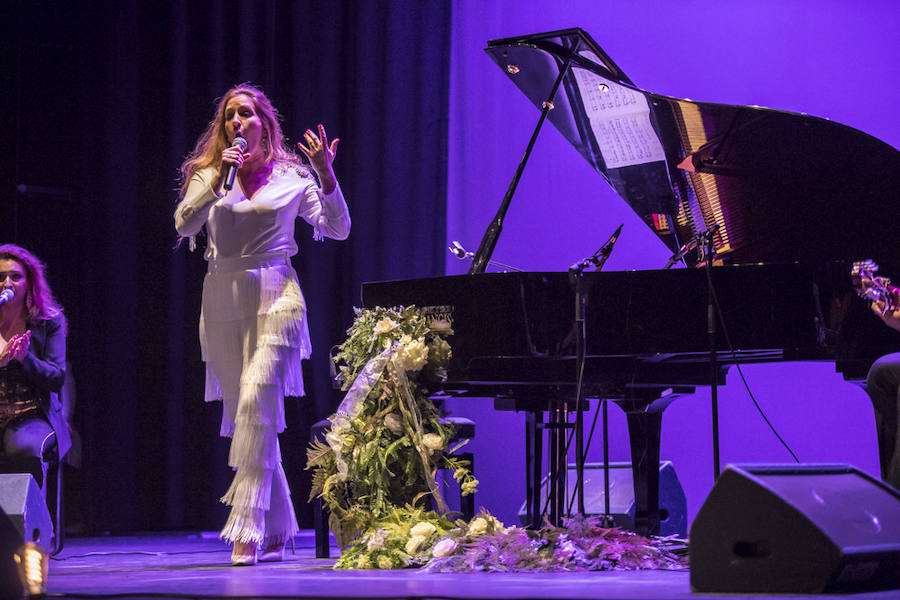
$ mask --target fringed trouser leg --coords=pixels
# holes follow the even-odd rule
[[[281,383],[274,384],[245,381],[241,385],[234,422],[235,426],[229,457],[229,465],[235,469],[235,476],[222,501],[233,508],[220,536],[227,541],[254,542],[269,545],[283,543],[299,531],[282,462],[277,434],[278,412],[283,401]]]
[[[207,400],[222,397],[224,406],[221,434],[233,437],[228,462],[235,471],[234,478],[222,501],[232,507],[221,537],[228,541],[254,542],[273,545],[285,542],[299,531],[281,458],[277,435],[285,428],[283,399],[286,394],[303,396],[301,361],[309,356],[310,347],[305,318],[305,303],[294,272],[288,264],[277,263],[246,271],[217,272],[207,277],[204,289],[204,308],[201,320],[201,342],[207,362]]]

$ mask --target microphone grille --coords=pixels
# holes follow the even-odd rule
[[[233,140],[231,146],[240,148],[243,152],[247,147],[247,143],[246,139],[241,136],[235,136]]]

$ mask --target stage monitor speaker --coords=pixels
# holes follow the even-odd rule
[[[662,515],[660,525],[660,535],[665,536],[674,535],[684,538],[687,533],[687,511],[685,494],[676,474],[674,467],[670,461],[661,461],[659,468],[659,505]],[[628,530],[634,530],[634,490],[632,464],[627,462],[614,462],[609,464],[610,498],[610,512],[616,526]],[[602,515],[605,509],[605,494],[603,463],[586,463],[584,467],[584,498],[586,515]],[[577,477],[576,465],[572,463],[568,465],[567,482],[567,497],[571,500]],[[518,514],[521,524],[527,525],[527,507],[524,502]],[[541,483],[541,492],[542,503],[548,494],[546,476]]]
[[[14,554],[22,547],[24,542],[20,532],[5,513],[2,506],[0,506],[0,600],[21,600],[24,594],[23,587],[19,576],[17,564],[14,559]]]
[[[721,474],[691,525],[689,545],[691,588],[698,592],[735,593],[798,593],[851,592],[900,588],[900,492],[848,465],[729,465]]]
[[[40,489],[31,474],[25,473],[14,473],[10,474],[0,474],[0,506],[19,533],[23,541],[33,541],[46,550],[50,548],[53,533],[52,524],[46,504]]]

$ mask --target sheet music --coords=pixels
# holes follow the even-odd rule
[[[649,106],[644,95],[636,91],[603,78],[592,72],[575,67],[573,71],[590,124],[607,168],[614,168],[665,160],[662,145],[651,124]],[[595,62],[601,62],[593,52],[585,51],[581,55]]]

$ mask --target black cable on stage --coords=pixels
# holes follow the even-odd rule
[[[708,269],[705,269],[707,276],[709,286],[715,306],[716,313],[724,335],[728,348],[743,384],[752,402],[762,418],[772,432],[781,444],[789,453],[796,463],[800,463],[799,459],[787,443],[778,432],[768,418],[755,397],[744,375],[740,365],[737,361],[736,352],[732,343],[730,337],[712,280]]]
[[[719,323],[734,364],[751,401],[767,426],[779,442],[787,451],[796,463],[800,463],[799,458],[773,425],[759,404],[743,373],[741,365],[737,360],[737,355],[731,340],[715,288],[711,280],[708,270],[706,270],[707,277]],[[589,448],[594,434],[597,418],[601,408],[597,406],[584,453],[586,457]],[[567,509],[567,513],[571,513],[572,506],[574,502],[578,482],[576,481]],[[567,458],[574,433],[570,431],[564,450]],[[583,364],[579,370],[577,389],[582,385],[583,377]],[[549,505],[544,504],[541,514],[545,516]]]

